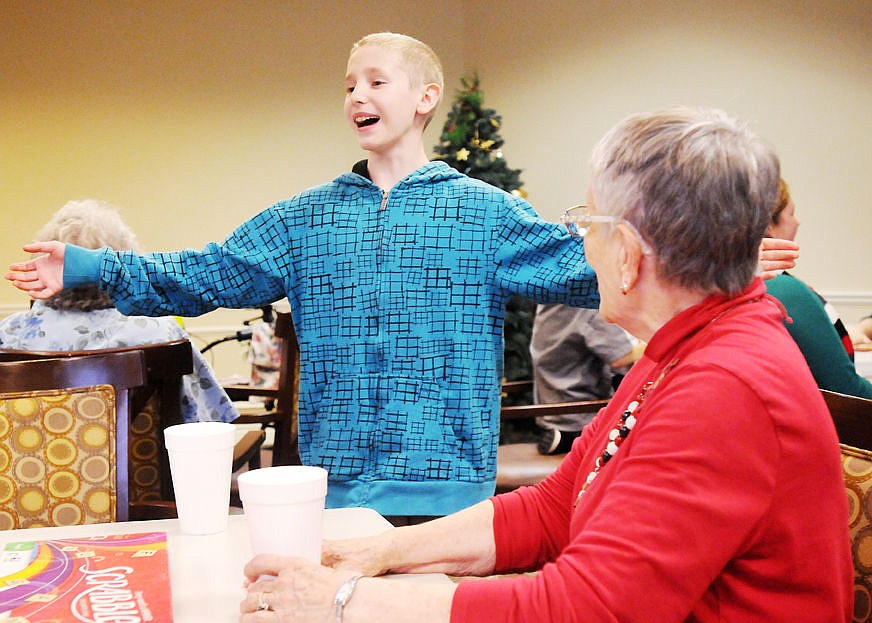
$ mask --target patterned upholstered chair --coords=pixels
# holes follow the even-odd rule
[[[32,360],[0,363],[0,529],[122,521],[128,519],[128,428],[130,388],[142,385],[145,380],[145,366],[142,352],[129,352],[56,359]]]
[[[168,457],[163,440],[163,428],[182,422],[181,397],[183,376],[193,371],[193,359],[190,340],[182,339],[170,342],[132,346],[122,348],[81,351],[28,351],[0,349],[0,361],[16,361],[30,359],[64,358],[133,351],[142,352],[145,357],[146,373],[146,383],[132,391],[130,397],[130,437],[129,460],[130,502],[149,502],[174,499]]]
[[[842,464],[849,504],[849,521],[854,571],[854,612],[853,621],[857,623],[866,623],[872,621],[872,452],[841,444]]]
[[[872,400],[821,390],[823,396],[832,416],[841,445],[842,465],[849,505],[849,521],[854,571],[854,612],[853,621],[857,623],[872,623]]]
[[[193,372],[192,346],[189,340],[182,339],[168,342],[118,348],[81,351],[29,351],[0,349],[0,361],[18,361],[30,359],[65,358],[136,351],[144,354],[146,369],[146,381],[143,386],[134,388],[130,393],[129,452],[129,471],[130,519],[172,518],[176,516],[171,475],[163,435],[163,429],[183,421],[181,402],[182,377]],[[261,431],[251,431],[239,438],[234,450],[233,472],[245,465],[250,469],[260,467],[260,448],[266,435]]]

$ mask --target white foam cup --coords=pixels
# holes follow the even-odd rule
[[[226,529],[229,510],[230,490],[233,454],[236,432],[233,424],[220,422],[197,422],[170,426],[163,431],[168,452],[180,528],[183,533],[196,535],[217,533]]]
[[[321,560],[322,522],[327,490],[327,470],[312,466],[277,466],[252,470],[239,475],[237,481],[250,536],[253,554],[269,553],[287,556],[303,557],[317,563]]]

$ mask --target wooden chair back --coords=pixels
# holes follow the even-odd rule
[[[182,393],[182,377],[193,372],[193,358],[191,342],[185,338],[169,342],[108,349],[69,351],[33,351],[0,349],[0,361],[17,361],[31,359],[66,358],[128,352],[140,352],[144,357],[146,372],[146,383],[132,391],[130,397],[130,464],[129,468],[131,502],[141,502],[174,499],[168,458],[162,431],[169,426],[182,423],[181,397]]]
[[[264,397],[273,403],[273,408],[260,411],[242,413],[235,423],[255,423],[275,428],[272,465],[285,465],[300,464],[297,433],[297,407],[299,391],[299,348],[291,312],[276,312],[274,334],[279,344],[280,363],[277,388],[272,389],[243,384],[224,385],[224,389],[233,400],[246,400],[254,396]]]
[[[840,442],[858,448],[872,450],[872,400],[825,390],[820,391],[832,416]]]
[[[71,357],[0,362],[0,425],[7,433],[0,436],[0,514],[0,528],[20,528],[47,525],[69,525],[127,520],[129,512],[128,471],[129,390],[145,383],[145,361],[141,351],[129,352]]]
[[[566,454],[550,455],[543,455],[538,452],[537,444],[532,442],[502,444],[498,447],[497,458],[497,469],[496,492],[501,493],[523,486],[534,485],[547,477],[557,469]],[[595,400],[547,404],[529,404],[502,406],[500,414],[501,420],[531,419],[542,416],[587,413],[594,413],[608,404],[608,400]],[[519,393],[530,389],[533,381],[512,381],[504,384],[504,391],[511,393]]]

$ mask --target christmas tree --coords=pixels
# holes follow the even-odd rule
[[[452,167],[461,172],[519,196],[525,196],[520,179],[521,170],[509,168],[500,149],[504,142],[500,135],[501,119],[495,110],[483,107],[484,94],[479,87],[479,77],[474,75],[461,78],[463,88],[458,91],[440,137],[440,143],[434,148],[438,159],[443,160]]]
[[[458,171],[521,197],[526,197],[520,178],[521,170],[509,168],[500,148],[504,142],[500,134],[502,120],[495,110],[483,107],[484,95],[480,88],[478,76],[474,74],[461,79],[463,87],[457,94],[442,130],[439,143],[434,149],[437,159],[442,160]],[[535,306],[531,301],[516,295],[509,300],[504,317],[504,376],[508,381],[532,378],[532,366],[529,349],[530,337]],[[518,425],[507,427],[504,422],[502,429],[502,440],[525,441],[522,431],[514,430]],[[503,404],[532,403],[532,394],[527,392],[517,395],[504,397]]]

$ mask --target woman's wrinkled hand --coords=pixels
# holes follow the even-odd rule
[[[262,554],[255,557],[244,567],[246,594],[240,605],[240,623],[276,622],[285,623],[319,623],[335,620],[333,600],[340,585],[354,573],[350,571],[330,569],[301,558],[292,558]]]
[[[355,570],[369,576],[375,576],[391,571],[387,561],[388,541],[388,534],[369,537],[339,540],[325,540],[322,545],[322,564],[328,567],[341,570]]]

